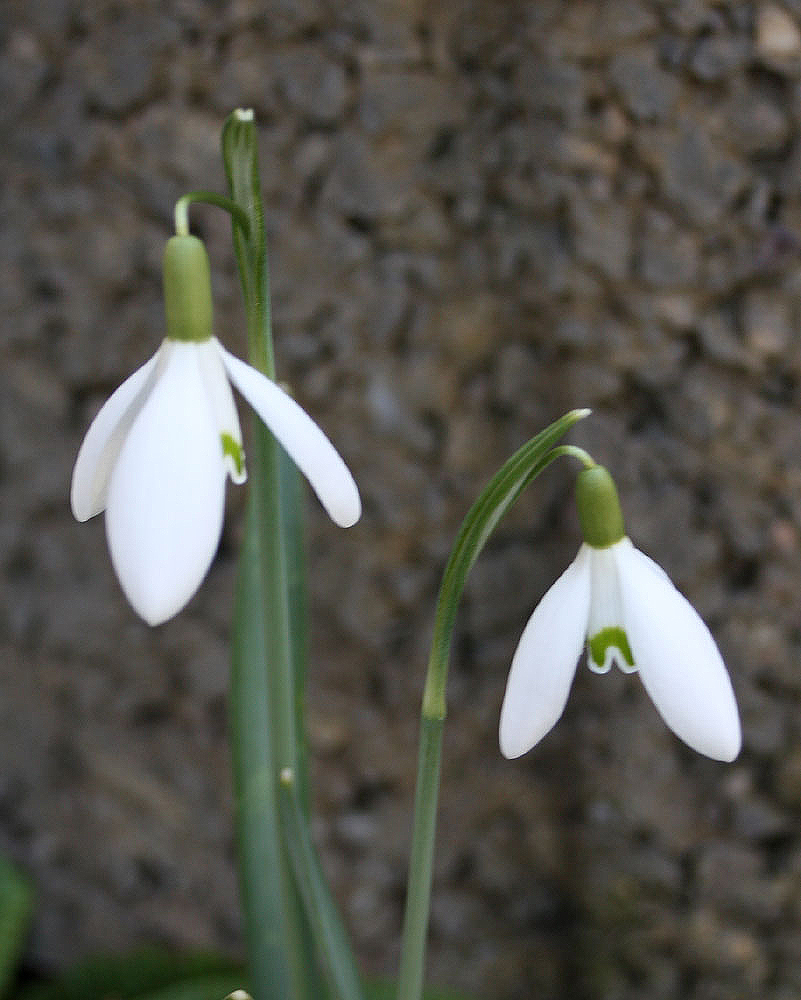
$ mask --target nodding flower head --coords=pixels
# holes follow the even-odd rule
[[[340,526],[350,526],[360,518],[360,496],[351,474],[327,437],[298,404],[264,374],[227,352],[213,335],[208,257],[201,241],[191,236],[175,236],[167,244],[164,269],[167,335],[155,354],[111,395],[91,424],[78,453],[72,479],[71,502],[74,515],[81,522],[105,510],[108,542],[115,571],[132,606],[151,626],[169,619],[187,603],[202,581],[214,556],[222,529],[226,475],[237,484],[247,479],[241,431],[231,386],[238,389],[302,471],[332,519]]]
[[[624,673],[638,672],[646,689],[666,724],[690,747],[716,760],[732,761],[742,746],[740,722],[731,682],[714,639],[702,619],[655,562],[638,550],[624,533],[623,520],[613,480],[605,468],[593,465],[579,474],[577,497],[584,541],[574,561],[545,594],[529,620],[513,658],[500,718],[500,747],[507,759],[523,755],[546,735],[562,715],[582,648],[586,645],[588,666],[596,673],[606,673],[614,662]]]

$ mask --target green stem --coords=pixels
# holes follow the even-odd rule
[[[309,827],[303,804],[292,773],[288,768],[282,772],[279,793],[279,800],[290,857],[297,882],[316,938],[321,944],[321,953],[327,967],[328,976],[341,1000],[364,1000],[360,978],[347,938],[347,934],[328,890]]]
[[[440,779],[444,715],[439,718],[428,716],[424,712],[421,719],[419,751],[414,807],[414,824],[409,869],[409,878],[404,919],[398,989],[398,1000],[415,1000],[422,996],[427,932],[429,915],[436,827],[437,805]]]
[[[281,879],[277,880],[278,871],[272,873],[273,881],[282,885],[284,904],[284,935],[287,939],[285,956],[291,967],[293,986],[291,993],[293,1000],[320,1000],[322,985],[304,912],[303,901],[293,874],[281,822],[278,795],[281,772],[288,770],[297,775],[299,783],[306,784],[305,755],[300,748],[304,734],[299,732],[296,699],[297,681],[295,673],[304,670],[294,657],[293,626],[300,624],[290,605],[289,547],[294,544],[288,535],[287,515],[284,506],[286,492],[281,488],[283,463],[290,461],[268,430],[255,419],[253,428],[267,490],[260,490],[260,518],[256,530],[261,537],[262,555],[261,562],[264,605],[262,612],[268,635],[262,673],[266,674],[269,688],[270,719],[265,735],[272,744],[272,782],[275,795],[270,824],[276,823],[281,857]],[[255,1000],[272,1000],[272,985],[268,993],[261,989],[256,993]],[[270,872],[261,874],[261,878],[270,877]]]
[[[258,1000],[267,1000],[271,995],[286,1000],[292,997],[292,975],[287,959],[283,896],[275,890],[284,867],[277,815],[274,757],[270,738],[271,718],[271,692],[265,668],[268,642],[263,620],[247,610],[263,591],[261,568],[260,534],[257,528],[260,512],[256,492],[251,485],[245,538],[241,555],[236,598],[237,612],[233,639],[231,693],[231,728],[235,797],[235,813],[249,968],[250,987]],[[260,474],[252,466],[251,481]]]
[[[234,748],[242,885],[252,990],[255,1000],[318,1000],[325,995],[302,899],[292,870],[281,820],[278,793],[279,773],[287,767],[297,774],[300,787],[306,784],[301,712],[297,700],[305,667],[303,571],[297,564],[302,558],[302,526],[297,502],[296,471],[272,435],[259,420],[253,422],[248,519],[237,598],[232,689],[232,741]],[[234,112],[223,129],[223,157],[232,199],[199,197],[226,208],[233,204],[233,238],[246,306],[249,362],[270,377],[274,377],[267,253],[258,169],[255,127],[251,113]]]
[[[571,457],[581,462],[585,469],[595,468],[597,464],[589,453],[585,449],[572,445],[568,444],[557,447],[550,453],[552,460],[561,457]]]
[[[203,203],[218,207],[228,212],[236,223],[242,230],[246,239],[250,239],[250,223],[246,212],[233,200],[214,192],[198,190],[185,194],[176,202],[174,214],[176,234],[185,236],[189,234],[188,208],[191,203]]]
[[[237,694],[237,704],[253,697],[265,708],[244,707],[234,730],[248,724],[248,713],[265,713],[258,732],[246,736],[257,769],[270,762],[263,778],[268,791],[252,803],[256,815],[240,826],[244,879],[256,879],[257,889],[244,886],[246,922],[258,929],[248,937],[255,1000],[285,1000],[270,977],[271,961],[279,960],[277,983],[288,988],[287,1000],[325,1000],[330,995],[320,967],[326,967],[334,993],[342,1000],[361,1000],[361,988],[355,960],[314,848],[308,816],[308,783],[304,721],[304,689],[306,666],[306,622],[305,557],[303,541],[303,491],[299,472],[267,428],[254,420],[251,488],[253,517],[248,520],[248,542],[255,553],[250,585],[238,602],[238,625],[259,635],[259,643],[253,645],[247,676],[260,676]],[[234,214],[233,238],[248,318],[248,352],[251,365],[275,379],[265,228],[258,172],[256,133],[252,112],[239,110],[228,117],[222,133],[223,158],[231,196],[247,217],[247,227],[238,224]],[[269,946],[273,940],[282,942],[281,955],[274,954],[268,962],[259,952],[259,933]],[[258,860],[259,848],[247,840],[261,837],[266,842],[259,871],[247,859]],[[291,808],[287,808],[286,775],[291,776]]]
[[[519,449],[504,465],[472,506],[461,526],[444,572],[438,598],[433,637],[422,703],[420,741],[414,811],[409,879],[402,937],[397,1000],[420,1000],[422,995],[436,828],[436,815],[441,765],[442,738],[446,709],[446,684],[451,645],[457,612],[469,571],[495,528],[529,483],[557,458],[569,452],[554,446],[572,425],[589,414],[589,410],[574,410],[565,415]]]

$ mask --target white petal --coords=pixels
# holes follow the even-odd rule
[[[622,606],[617,565],[614,553],[616,546],[597,548],[589,546],[591,594],[587,631],[588,635],[587,663],[591,671],[600,674],[606,674],[615,662],[623,672],[630,672],[636,669],[627,664],[624,649],[618,648],[622,643],[614,644],[615,636],[610,635],[610,630],[623,630]],[[604,650],[602,662],[596,662],[594,657],[593,642],[600,633],[605,633],[609,643]]]
[[[590,598],[590,571],[588,546],[582,545],[576,558],[544,596],[532,615],[523,633],[514,656],[508,680],[500,718],[500,745],[502,754],[508,758],[518,757],[533,747],[553,726],[562,715],[575,672],[577,661],[586,636]]]
[[[696,611],[671,583],[658,566],[632,546],[619,543],[618,560],[626,632],[644,686],[667,725],[692,748],[716,760],[733,761],[741,748],[741,729],[737,706],[729,677],[713,637]]]
[[[297,403],[271,380],[227,351],[214,339],[232,382],[248,401],[306,477],[333,521],[343,527],[350,527],[360,518],[361,506],[358,490],[349,470],[324,433]]]
[[[90,426],[79,450],[72,477],[71,496],[72,511],[77,520],[84,521],[101,512],[105,508],[109,477],[127,432],[139,412],[159,373],[158,361],[162,348],[155,355],[120,385],[100,409]]]
[[[159,624],[181,610],[204,578],[217,547],[223,519],[225,469],[219,438],[200,371],[196,344],[170,341],[165,349],[165,369],[128,433],[111,476],[106,517],[107,534],[112,561],[123,588],[134,609],[151,625]]]
[[[197,345],[198,360],[223,449],[225,467],[232,481],[237,484],[245,482],[247,478],[244,461],[244,452],[242,446],[242,434],[230,384],[218,348],[218,342],[213,338]]]

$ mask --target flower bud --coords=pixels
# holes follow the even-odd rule
[[[172,340],[196,342],[204,342],[212,336],[212,302],[209,259],[202,240],[190,235],[177,235],[169,238],[165,249],[163,267],[167,337]]]
[[[625,535],[624,523],[616,486],[608,470],[601,466],[595,465],[581,471],[577,478],[576,499],[580,523],[584,541],[593,548],[606,548],[621,540]]]

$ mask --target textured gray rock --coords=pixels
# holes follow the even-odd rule
[[[335,122],[343,113],[347,97],[347,85],[345,71],[341,64],[332,60],[316,45],[303,44],[281,52],[275,62],[276,86],[286,99],[291,110],[298,112],[302,117],[317,125]]]
[[[700,37],[689,58],[689,65],[693,73],[699,80],[709,83],[724,81],[736,71],[740,71],[745,68],[751,59],[753,46],[749,37],[713,34]]]
[[[759,6],[756,18],[756,51],[766,64],[778,70],[791,70],[797,67],[801,58],[801,31],[796,20],[788,10],[780,5],[772,3],[764,3]]]
[[[678,288],[691,285],[699,279],[699,253],[697,241],[692,234],[678,228],[670,216],[662,211],[646,210],[642,222],[636,258],[638,271],[645,284],[657,288]]]
[[[611,79],[620,92],[627,108],[636,118],[659,120],[669,113],[675,104],[680,90],[680,83],[676,76],[663,70],[658,64],[658,54],[652,45],[642,45],[636,48],[624,50],[613,59],[610,68]]]
[[[658,174],[665,194],[685,212],[694,223],[701,225],[720,220],[734,199],[741,194],[749,179],[749,172],[745,166],[711,141],[706,121],[684,114],[672,129],[655,129],[638,136],[640,154]]]

